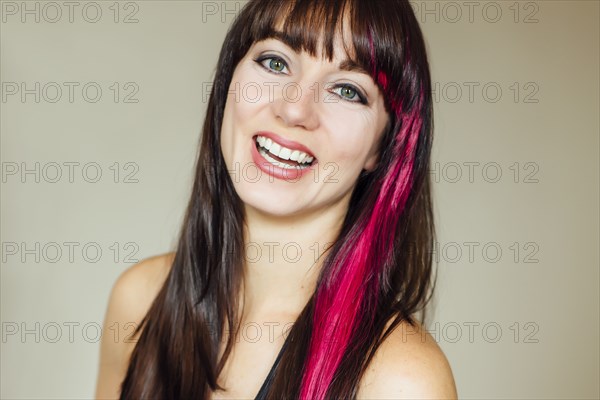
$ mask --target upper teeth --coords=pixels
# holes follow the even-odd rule
[[[296,150],[294,150],[284,147],[268,138],[261,136],[257,136],[256,140],[259,144],[262,147],[268,151],[272,154],[286,160],[298,161],[296,162],[301,163],[309,163],[313,161],[313,157],[310,156],[304,152]]]

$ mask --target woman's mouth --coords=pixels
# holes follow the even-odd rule
[[[308,168],[315,162],[315,158],[305,152],[285,147],[264,136],[258,135],[254,137],[257,150],[268,162],[280,168],[287,169],[296,169],[300,170]]]

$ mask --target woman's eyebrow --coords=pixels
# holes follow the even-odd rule
[[[292,49],[294,49],[297,47],[297,43],[293,40],[291,36],[284,32],[274,30],[269,33],[263,40],[270,39],[274,39],[280,41]],[[370,76],[370,73],[366,70],[360,65],[350,58],[347,58],[338,64],[338,70],[345,71],[361,73]]]
[[[278,40],[282,42],[289,47],[293,49],[295,48],[294,43],[295,45],[294,41],[291,36],[284,32],[280,31],[273,30],[262,40],[270,39],[274,39]]]
[[[370,76],[369,72],[362,67],[361,65],[357,64],[354,60],[347,58],[339,64],[338,68],[343,71],[347,71],[361,73]]]

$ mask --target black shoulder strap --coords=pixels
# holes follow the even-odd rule
[[[279,363],[283,353],[288,343],[287,337],[267,377],[263,383],[258,393],[255,398],[255,400],[262,400],[266,399],[266,396],[272,383],[272,381],[275,375],[275,372]],[[289,333],[288,336],[289,338]]]

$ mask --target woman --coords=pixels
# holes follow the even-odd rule
[[[135,324],[137,344],[103,338],[97,397],[180,399],[254,398],[286,399],[397,398],[456,398],[456,390],[448,362],[433,339],[414,317],[423,312],[433,290],[431,250],[434,234],[428,170],[432,138],[432,108],[430,80],[425,45],[417,22],[408,1],[337,0],[250,1],[241,11],[228,32],[219,59],[203,130],[194,185],[175,254],[151,258],[125,271],[113,288],[104,326]]]

